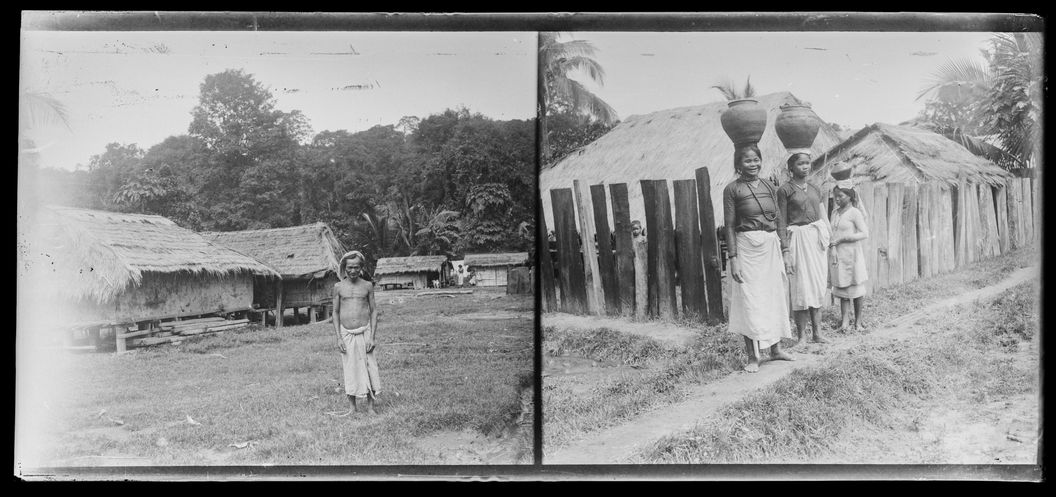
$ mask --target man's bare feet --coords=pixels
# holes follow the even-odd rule
[[[822,344],[830,343],[829,340],[828,340],[819,334],[815,334],[812,338],[812,342]]]
[[[755,361],[750,361],[743,367],[744,371],[751,373],[755,373],[759,371],[759,363]]]

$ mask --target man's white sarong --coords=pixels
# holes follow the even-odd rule
[[[742,275],[743,283],[738,283],[730,278],[731,292],[728,330],[757,341],[760,349],[776,344],[784,337],[792,338],[789,320],[788,297],[786,290],[787,282],[780,250],[780,241],[776,232],[756,231],[747,231],[736,233],[737,256]]]
[[[348,329],[343,326],[340,327],[342,339],[347,350],[342,356],[344,383],[346,394],[358,397],[363,397],[369,394],[373,397],[380,391],[380,384],[378,368],[373,352],[367,353],[366,348],[366,341],[365,332],[369,330],[369,325],[354,329]]]
[[[826,301],[828,282],[828,245],[830,237],[829,227],[826,221],[818,220],[810,224],[802,226],[789,226],[790,234],[789,246],[791,258],[794,264],[794,273],[788,278],[790,282],[791,307],[793,311],[805,310],[809,308],[821,308]]]

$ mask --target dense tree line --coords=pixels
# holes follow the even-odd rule
[[[49,185],[47,201],[88,208],[163,215],[190,229],[223,231],[283,227],[320,221],[328,223],[347,247],[361,249],[370,258],[506,250],[529,250],[534,241],[535,123],[529,120],[497,121],[462,107],[422,118],[408,116],[395,125],[376,126],[363,132],[323,131],[312,136],[307,119],[298,111],[278,111],[273,96],[258,80],[239,70],[230,70],[206,77],[186,135],[172,136],[145,150],[134,144],[110,143],[103,152],[91,158],[85,171],[37,170],[40,182]]]

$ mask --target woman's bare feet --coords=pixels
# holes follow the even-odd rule
[[[776,351],[771,351],[770,356],[770,360],[778,360],[791,361],[795,361],[795,358],[790,355],[782,350]]]
[[[759,371],[759,361],[750,361],[743,367],[744,371],[751,373],[755,373]]]
[[[831,343],[826,338],[821,335],[817,333],[815,333],[812,338],[812,342],[822,344]]]

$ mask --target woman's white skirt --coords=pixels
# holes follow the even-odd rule
[[[728,329],[758,342],[760,349],[772,346],[785,337],[792,338],[789,319],[788,298],[786,291],[787,280],[781,255],[780,242],[777,232],[755,231],[736,233],[737,255],[744,283],[738,283],[731,278],[730,311]]]
[[[795,269],[793,274],[788,277],[790,282],[791,307],[794,312],[810,308],[821,308],[827,300],[828,274],[828,256],[829,226],[823,219],[804,226],[789,226],[790,238],[789,243],[790,253]]]

